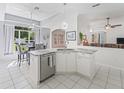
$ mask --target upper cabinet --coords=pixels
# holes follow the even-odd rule
[[[64,48],[65,46],[65,30],[61,29],[57,29],[53,31],[52,34],[52,48]]]

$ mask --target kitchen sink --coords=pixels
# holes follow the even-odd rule
[[[59,51],[73,51],[75,49],[56,49]]]

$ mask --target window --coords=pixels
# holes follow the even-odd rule
[[[25,27],[15,26],[15,34],[14,39],[15,37],[15,43],[22,44],[23,43],[28,44],[33,46],[34,42],[35,42],[35,38],[33,37],[35,37],[35,33],[29,28]]]
[[[15,38],[19,38],[19,31],[15,31]]]
[[[20,38],[22,39],[26,39],[24,40],[28,41],[29,33],[28,31],[20,31]]]

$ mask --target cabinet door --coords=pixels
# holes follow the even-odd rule
[[[77,72],[78,72],[84,75],[89,76],[90,76],[90,60],[89,59],[84,56],[86,55],[81,54],[77,54]]]
[[[75,57],[75,53],[73,52],[69,52],[67,53],[66,54],[66,64],[67,72],[76,72],[76,66]]]
[[[66,70],[65,58],[65,54],[61,52],[62,53],[57,53],[56,56],[56,72],[65,72]]]
[[[29,73],[26,74],[29,75],[31,81],[33,82],[34,86],[36,85],[37,86],[38,81],[39,83],[40,77],[40,57],[39,56],[35,56],[31,54],[30,55],[30,65],[28,71],[29,69]]]

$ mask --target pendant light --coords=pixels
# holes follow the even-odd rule
[[[31,19],[30,17],[31,21],[29,28],[34,29],[35,25],[33,21],[33,11],[31,11],[30,15],[31,13]],[[39,10],[39,7],[34,7],[34,10],[37,11]]]
[[[68,27],[68,25],[66,21],[65,22],[66,18],[66,9],[67,3],[65,3],[63,4],[63,8],[64,12],[63,10],[64,18],[64,19],[62,23],[62,27],[63,29],[67,29]]]
[[[32,11],[31,13],[31,19],[30,17],[31,20],[29,28],[33,29],[34,27],[34,25],[32,17]]]

